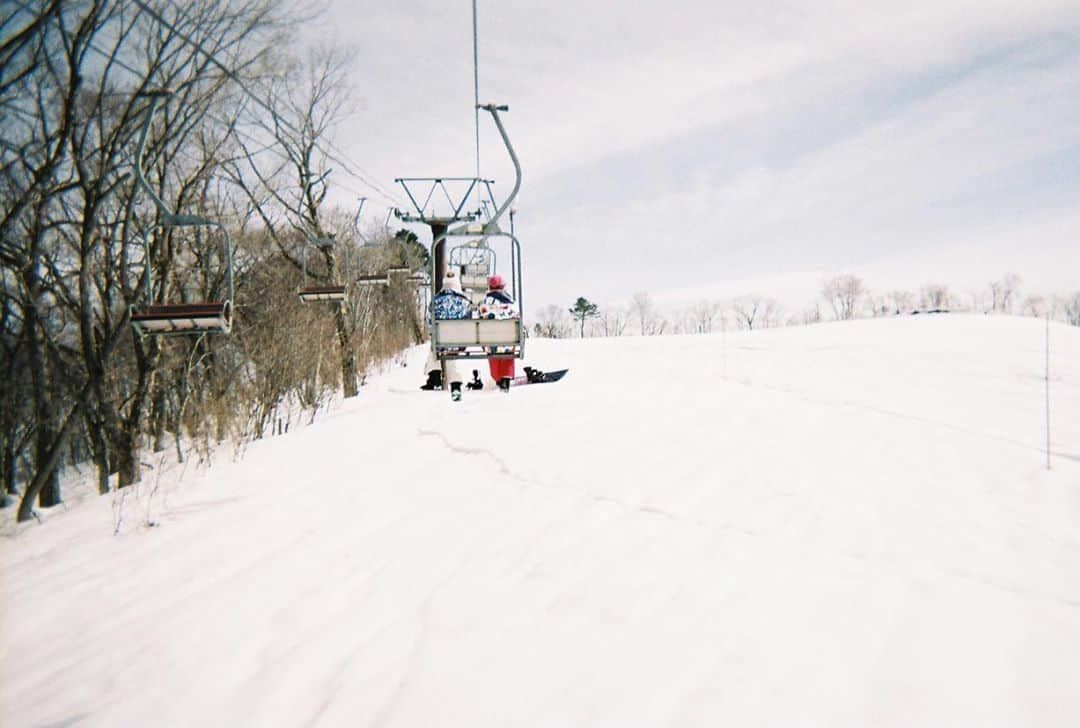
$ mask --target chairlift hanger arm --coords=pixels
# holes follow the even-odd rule
[[[162,218],[167,219],[172,217],[172,211],[157,194],[146,178],[143,166],[146,147],[151,121],[160,99],[169,97],[172,92],[166,88],[148,90],[142,94],[149,99],[149,105],[145,113],[138,140],[135,158],[135,171],[138,184],[151,199]]]
[[[506,210],[510,209],[520,189],[522,178],[521,165],[498,112],[508,111],[508,105],[484,104],[477,107],[481,109],[487,111],[491,114],[513,164],[515,171],[515,183],[509,195],[497,209],[494,215],[483,227],[483,233],[499,233],[498,221]],[[476,231],[469,230],[467,224],[450,231],[451,235],[469,234]]]
[[[496,211],[495,215],[490,223],[496,226],[503,213],[511,207],[520,189],[522,178],[522,172],[520,162],[510,141],[505,128],[499,115],[499,111],[508,112],[508,105],[500,105],[488,104],[480,107],[491,114],[513,163],[515,171],[515,184],[508,197]]]
[[[368,242],[366,237],[363,233],[360,226],[360,221],[362,213],[367,197],[361,196],[359,199],[359,203],[357,211],[353,219],[353,227],[355,232],[365,244]]]
[[[333,234],[320,236],[313,235],[306,227],[290,223],[294,229],[301,233],[310,244],[319,248],[327,248],[336,245],[336,238]]]

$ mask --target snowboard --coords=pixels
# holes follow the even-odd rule
[[[515,377],[511,382],[511,386],[519,386],[531,384],[537,384],[557,382],[563,378],[569,370],[566,369],[552,371],[540,372],[533,369],[531,378],[528,372],[526,375]]]

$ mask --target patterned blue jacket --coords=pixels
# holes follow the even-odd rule
[[[455,291],[444,290],[437,294],[432,301],[432,305],[435,320],[455,320],[468,319],[472,317],[471,302],[466,296]]]

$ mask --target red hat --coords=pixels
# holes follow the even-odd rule
[[[490,290],[503,290],[506,284],[503,278],[499,275],[493,275],[488,277],[487,282]]]

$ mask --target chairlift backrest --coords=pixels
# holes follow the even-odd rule
[[[452,247],[448,257],[448,265],[460,271],[460,276],[463,289],[471,294],[486,291],[488,276],[494,273],[497,268],[497,257],[495,252],[488,244],[486,239],[478,239]]]

